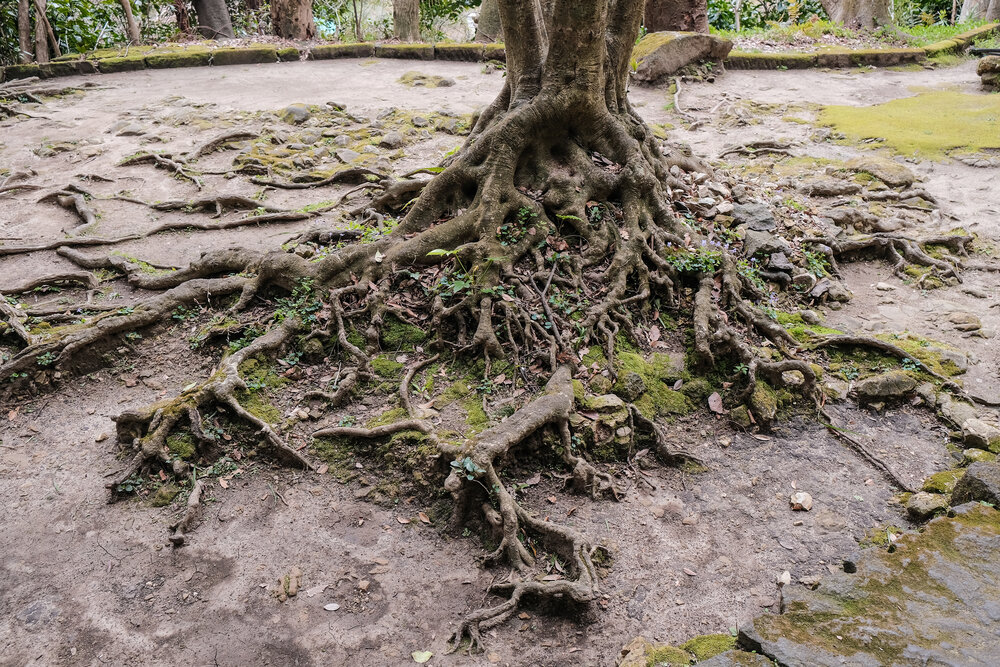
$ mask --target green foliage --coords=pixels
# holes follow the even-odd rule
[[[463,12],[479,6],[481,0],[420,0],[420,17],[421,31],[431,38],[436,40],[443,37],[442,29],[445,23],[457,20]]]
[[[757,2],[744,2],[740,9],[741,29],[746,30],[761,29],[774,24],[789,24],[793,25],[812,21],[814,16],[823,21],[829,17],[819,0],[761,0]],[[733,31],[736,26],[736,0],[708,0],[707,7],[710,26],[717,31]]]
[[[469,456],[462,459],[453,461],[450,463],[451,467],[456,469],[466,476],[467,480],[471,481],[475,479],[477,475],[481,475],[487,471],[479,467]]]
[[[312,279],[301,279],[293,289],[290,296],[276,299],[277,309],[274,314],[275,321],[282,322],[290,317],[297,317],[306,323],[313,323],[317,322],[315,313],[323,306],[315,294],[315,287]]]

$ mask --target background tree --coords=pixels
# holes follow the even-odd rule
[[[41,63],[49,62],[49,42],[46,27],[45,12],[46,0],[34,0],[36,12],[35,27],[35,58],[36,62]]]
[[[234,33],[229,12],[225,0],[192,0],[198,24],[196,30],[209,39],[234,38]]]
[[[644,24],[647,32],[672,31],[682,31],[708,33],[709,29],[707,0],[647,0]]]
[[[270,9],[271,23],[275,35],[289,39],[298,39],[303,40],[315,38],[317,32],[314,20],[311,0],[271,0]]]
[[[393,0],[393,27],[394,37],[404,42],[414,42],[420,40],[420,0]]]
[[[480,6],[475,40],[481,42],[499,42],[503,41],[501,22],[498,0],[484,0]]]
[[[892,0],[820,0],[831,21],[843,24],[850,28],[867,29],[891,24],[891,14]]]
[[[141,42],[141,36],[139,28],[134,18],[131,5],[130,0],[120,0],[121,5],[125,16],[127,33],[129,40],[134,44]]]
[[[30,6],[31,0],[18,0],[18,30],[19,52],[19,61],[23,63],[30,63],[32,59],[31,25]]]

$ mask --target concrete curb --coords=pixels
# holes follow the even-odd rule
[[[331,43],[303,49],[268,45],[210,48],[201,44],[184,47],[136,47],[131,55],[118,49],[106,49],[88,54],[69,54],[44,65],[32,64],[8,66],[0,69],[0,82],[30,77],[51,78],[84,74],[109,73],[163,68],[255,64],[346,58],[384,58],[478,62],[506,60],[503,44],[459,43],[427,44]],[[762,53],[732,52],[723,63],[731,69],[752,70],[802,69],[818,67],[841,68],[871,65],[880,67],[921,62],[927,58],[943,54],[961,52],[978,38],[1000,33],[1000,23],[986,25],[923,48],[899,49],[833,50],[811,53]]]

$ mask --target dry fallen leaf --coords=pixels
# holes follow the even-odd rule
[[[422,512],[418,512],[418,517],[422,523],[429,524],[431,523],[431,521],[426,513]]]
[[[697,572],[688,568],[683,568],[683,571],[686,575],[691,576],[697,576]]]
[[[396,519],[398,523],[403,524],[408,524],[412,521],[410,519],[402,517],[397,517]]]
[[[411,653],[412,660],[416,663],[421,664],[428,662],[433,655],[433,653],[429,651],[415,651]]]
[[[708,404],[710,409],[717,414],[724,414],[725,410],[723,406],[722,398],[718,392],[713,392],[708,398]]]

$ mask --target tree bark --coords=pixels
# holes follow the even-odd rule
[[[867,29],[890,24],[891,20],[890,9],[892,0],[821,0],[821,3],[832,21],[854,29]]]
[[[709,25],[707,13],[707,0],[647,0],[645,12],[645,26],[648,32],[673,31],[699,32],[707,34],[709,30]]]
[[[49,62],[49,48],[45,12],[46,0],[34,0],[36,10],[35,33],[35,60],[39,63],[45,63]]]
[[[420,37],[419,8],[419,0],[393,0],[393,15],[394,37],[404,42],[414,42],[419,41]]]
[[[31,20],[30,15],[30,8],[31,4],[30,0],[18,0],[18,25],[19,51],[19,59],[21,63],[30,63],[32,59]]]
[[[987,21],[1000,21],[1000,0],[991,0],[991,1],[985,13],[984,19]]]
[[[178,30],[181,34],[187,34],[191,32],[191,27],[189,13],[188,13],[186,0],[174,0],[174,6]]]
[[[130,0],[119,0],[125,16],[129,40],[134,44],[138,44],[141,40],[141,36],[139,28],[132,11]]]
[[[306,40],[315,38],[317,32],[313,17],[312,4],[311,0],[271,0],[270,13],[273,31],[275,35],[288,39]]]
[[[990,0],[965,0],[962,6],[959,21],[963,23],[975,20],[980,20],[984,18],[990,5]]]
[[[198,24],[197,29],[204,37],[212,39],[227,38],[233,38],[234,34],[228,9],[224,0],[193,0],[193,4],[197,18]]]
[[[480,7],[475,41],[480,42],[499,42],[503,41],[503,37],[499,6],[497,0],[484,0]]]

